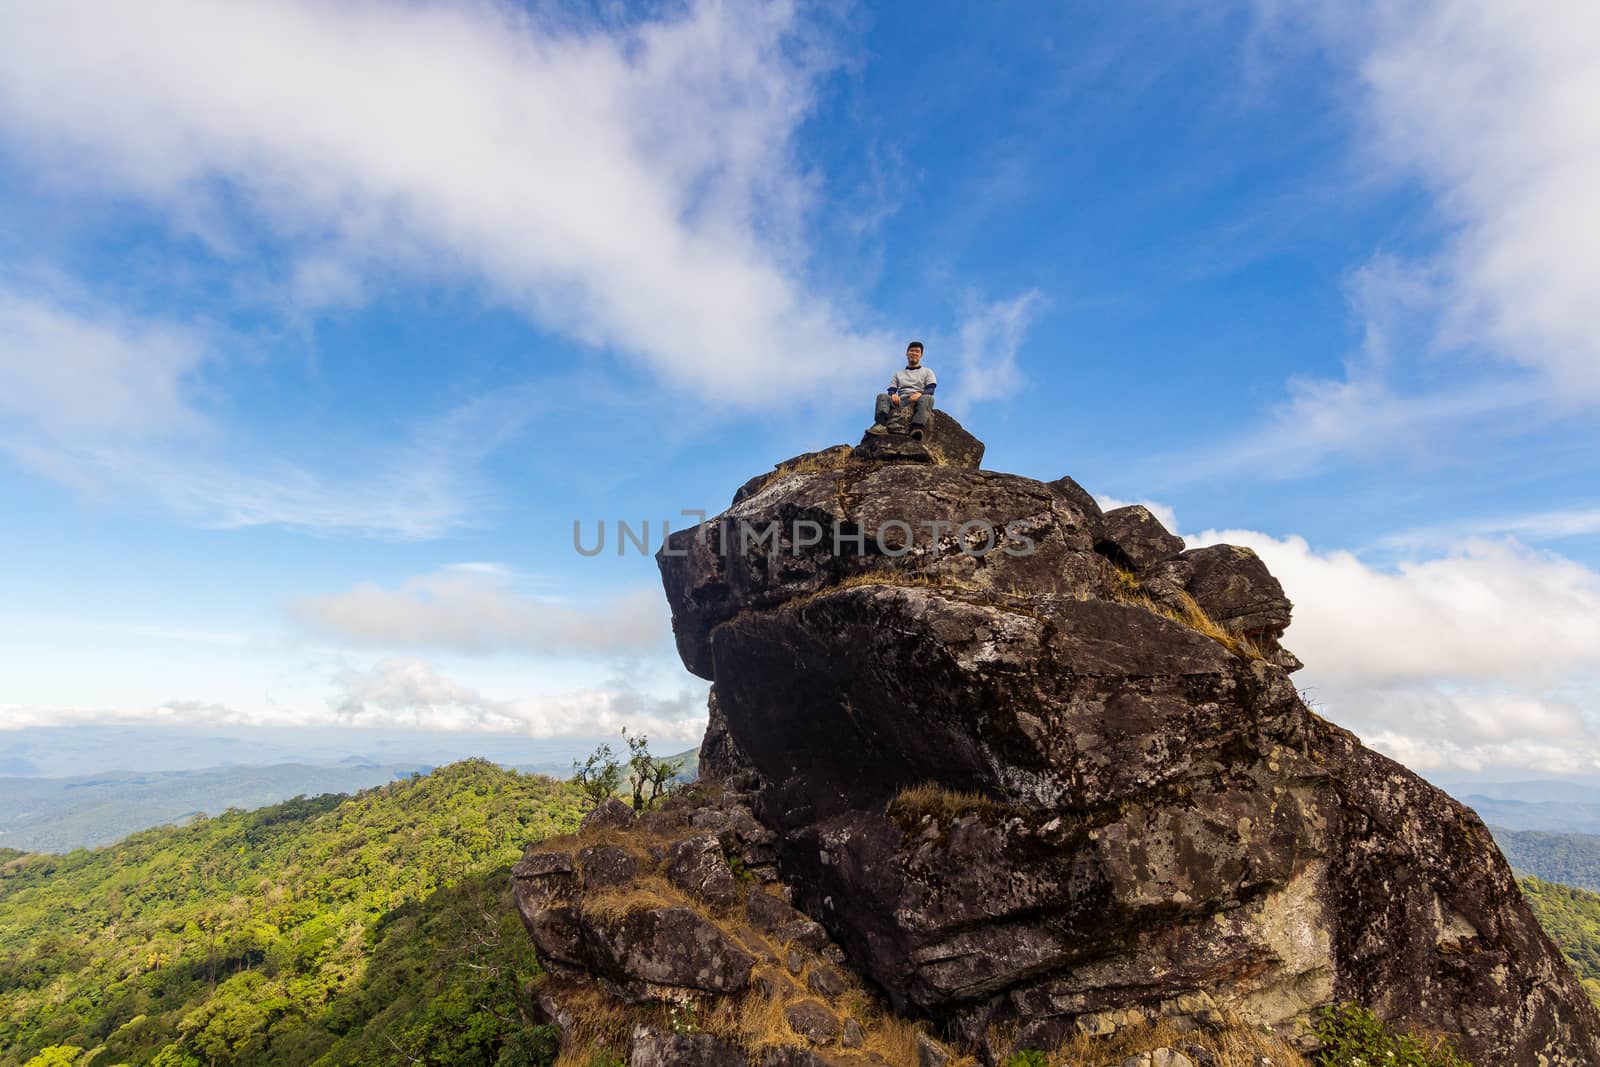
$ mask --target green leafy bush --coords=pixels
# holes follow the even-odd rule
[[[1049,1067],[1048,1060],[1044,1052],[1032,1049],[1024,1049],[1014,1052],[1001,1062],[1001,1067]]]
[[[1313,1058],[1317,1067],[1472,1067],[1445,1039],[1424,1040],[1407,1034],[1392,1032],[1367,1009],[1353,1003],[1324,1009],[1315,1026],[1315,1034],[1324,1046]]]

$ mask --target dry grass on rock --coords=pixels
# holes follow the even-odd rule
[[[1186,1046],[1197,1045],[1215,1056],[1215,1067],[1256,1067],[1263,1056],[1275,1067],[1312,1067],[1309,1061],[1284,1039],[1233,1019],[1223,1028],[1180,1031],[1164,1021],[1120,1028],[1108,1037],[1078,1036],[1050,1051],[1046,1056],[1049,1067],[1100,1067],[1107,1064],[1119,1064],[1127,1057],[1161,1048],[1173,1048],[1183,1052]]]
[[[903,829],[916,827],[926,818],[932,818],[935,822],[943,824],[971,815],[994,817],[1004,816],[1009,810],[1005,804],[979,793],[952,790],[933,782],[926,782],[900,790],[886,805],[885,814]]]
[[[1246,658],[1265,661],[1266,657],[1248,638],[1230,631],[1212,619],[1191,595],[1181,590],[1172,595],[1176,604],[1168,604],[1156,600],[1147,592],[1134,574],[1119,567],[1112,567],[1112,590],[1118,602],[1145,609],[1197,632],[1217,642],[1235,654]]]

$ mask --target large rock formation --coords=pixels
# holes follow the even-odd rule
[[[886,438],[800,457],[746,483],[724,514],[673,537],[659,559],[679,649],[689,670],[714,682],[713,720],[702,755],[703,772],[747,790],[795,903],[825,926],[849,960],[902,1011],[926,1018],[992,1063],[1012,1047],[1042,1047],[1075,1031],[1105,1031],[1134,1018],[1166,1016],[1186,1026],[1229,1014],[1295,1035],[1318,1006],[1354,999],[1399,1026],[1452,1034],[1476,1064],[1600,1064],[1600,1019],[1527,909],[1506,864],[1475,814],[1307,709],[1287,675],[1300,663],[1279,644],[1291,612],[1282,588],[1250,550],[1221,545],[1189,551],[1143,507],[1105,512],[1070,478],[1048,483],[977,469],[983,448],[943,412],[927,442]],[[583,962],[641,990],[650,970],[628,960],[638,944],[688,937],[687,929],[660,924],[582,937]],[[710,982],[745,965],[727,954],[705,967]],[[520,876],[570,882],[586,865]]]

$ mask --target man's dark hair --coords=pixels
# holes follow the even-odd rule
[[[923,350],[924,346],[922,342],[918,340],[914,340],[907,344],[907,351],[913,349]]]

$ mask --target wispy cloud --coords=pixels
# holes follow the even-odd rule
[[[1296,378],[1258,426],[1185,456],[1163,457],[1154,464],[1173,482],[1234,476],[1297,477],[1344,461],[1438,460],[1461,441],[1490,434],[1512,439],[1600,403],[1600,323],[1591,310],[1599,282],[1600,208],[1589,190],[1600,186],[1600,113],[1589,104],[1600,92],[1600,70],[1593,62],[1594,41],[1600,36],[1600,9],[1581,0],[1555,0],[1526,10],[1460,0],[1333,6],[1258,0],[1256,41],[1309,33],[1349,75],[1358,167],[1383,180],[1413,182],[1428,195],[1438,236],[1430,250],[1401,256],[1379,250],[1350,274],[1350,307],[1366,336],[1341,377]]]
[[[809,354],[785,371],[797,393],[865,380],[891,341],[858,329],[806,276],[802,220],[812,205],[812,179],[793,153],[793,134],[812,109],[818,79],[837,59],[791,4],[694,3],[624,28],[575,29],[503,4],[281,2],[229,8],[192,0],[139,8],[68,2],[3,7],[0,17],[0,135],[38,171],[48,169],[78,189],[137,196],[177,214],[208,198],[231,225],[259,228],[305,253],[293,287],[315,303],[361,300],[364,274],[392,268],[430,279],[464,280],[576,341],[623,351],[668,381],[730,405],[751,402],[768,369],[748,356],[775,343]]]
[[[1426,464],[1453,453],[1451,443],[1472,430],[1481,441],[1485,434],[1504,437],[1546,422],[1556,394],[1546,382],[1494,379],[1436,391],[1399,388],[1384,376],[1356,365],[1344,380],[1297,378],[1288,382],[1289,399],[1272,407],[1261,424],[1231,438],[1188,447],[1181,453],[1148,459],[1148,484],[1166,486],[1225,476],[1279,479],[1312,474],[1346,461]]]
[[[1374,545],[1386,549],[1411,550],[1435,548],[1467,538],[1512,538],[1525,543],[1538,543],[1600,534],[1600,507],[1582,507],[1570,509],[1558,509],[1515,514],[1492,515],[1411,528],[1381,538]]]
[[[1447,385],[1417,373],[1419,366],[1436,356],[1441,297],[1437,281],[1428,271],[1380,255],[1351,274],[1345,288],[1350,307],[1363,332],[1361,346],[1348,357],[1343,378],[1293,377],[1286,384],[1286,399],[1270,405],[1263,420],[1235,435],[1150,462],[1161,485],[1228,475],[1285,478],[1307,475],[1344,461],[1428,463],[1449,454],[1465,433],[1481,440],[1486,434],[1510,436],[1547,422],[1558,399],[1558,388],[1549,380],[1514,372],[1451,374]]]
[[[969,298],[966,312],[958,325],[953,354],[958,374],[957,409],[961,410],[971,403],[1012,395],[1019,389],[1023,379],[1017,364],[1017,357],[1032,321],[1044,300],[1039,290],[1030,290],[1010,299],[984,302]]]
[[[166,450],[109,445],[36,444],[5,446],[20,465],[93,493],[111,495],[130,490],[154,499],[178,517],[199,526],[223,529],[275,526],[319,534],[352,534],[401,540],[429,540],[466,527],[480,519],[487,495],[474,486],[470,464],[461,458],[431,454],[427,449],[404,445],[381,469],[349,478],[330,478],[292,463],[271,458],[231,464]]]
[[[57,283],[53,288],[0,287],[0,454],[24,469],[102,499],[128,493],[153,501],[187,522],[214,528],[277,526],[311,531],[424,541],[482,521],[489,494],[477,472],[479,465],[554,402],[543,384],[514,385],[480,394],[412,427],[407,435],[353,473],[333,474],[313,470],[282,455],[283,441],[252,441],[247,431],[211,413],[209,391],[194,380],[206,365],[225,361],[226,338],[169,319],[119,312]]]
[[[47,434],[79,436],[102,440],[109,436],[142,438],[167,437],[203,428],[204,421],[192,404],[193,380],[209,350],[199,332],[170,322],[143,319],[58,294],[0,285],[0,418],[27,424]]]
[[[660,593],[654,589],[641,589],[611,600],[595,600],[576,605],[520,593],[504,572],[477,567],[451,568],[408,579],[397,589],[365,582],[343,593],[298,598],[286,607],[291,620],[311,634],[356,646],[400,650],[445,650],[468,654],[511,652],[539,655],[634,654],[660,650],[669,630]]]
[[[1600,94],[1600,67],[1593,59],[1600,36],[1600,9],[1585,0],[1554,0],[1527,8],[1447,0],[1377,6],[1360,67],[1381,160],[1415,176],[1434,193],[1437,210],[1455,231],[1436,263],[1448,293],[1448,336],[1525,365],[1556,382],[1571,399],[1600,403],[1600,323],[1594,314],[1594,296],[1600,284],[1600,207],[1591,191],[1600,186],[1600,112],[1591,104]]]

